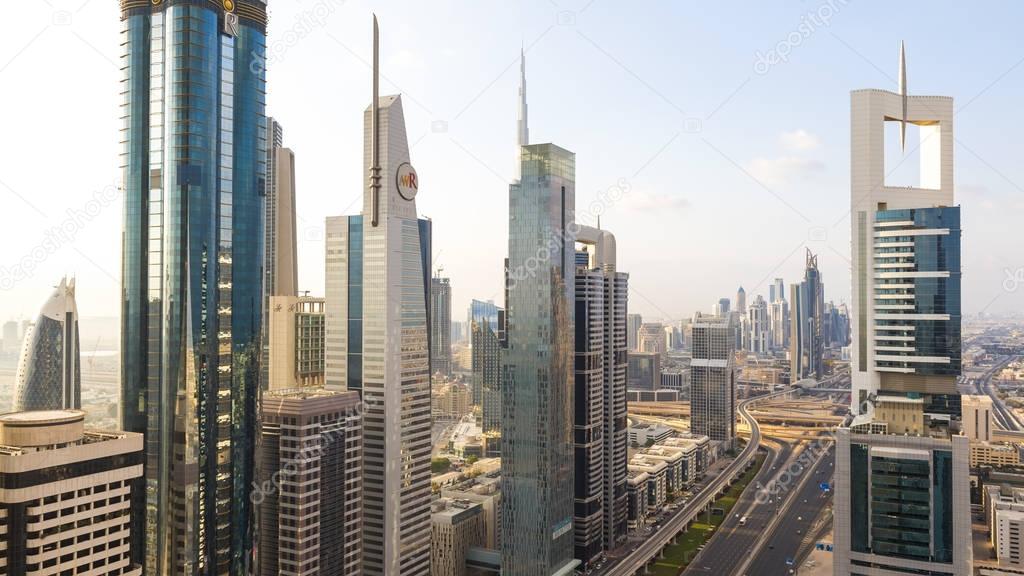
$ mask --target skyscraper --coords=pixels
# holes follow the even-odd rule
[[[359,397],[358,392],[340,392],[308,387],[300,389],[268,391],[262,398],[259,488],[259,576],[275,576],[282,574],[323,574],[356,575],[362,571],[362,420],[358,409]]]
[[[589,252],[577,252],[586,256],[584,263],[576,268],[575,318],[576,322],[575,417],[575,511],[574,515],[575,557],[586,567],[599,558],[602,552],[616,547],[625,535],[627,518],[626,485],[627,476],[626,379],[626,323],[628,288],[628,274],[617,271],[615,238],[610,232],[579,225],[576,240],[590,248]]]
[[[505,338],[503,323],[504,311],[492,303],[473,300],[471,304],[471,377],[473,404],[481,406],[482,432],[487,433],[501,433],[501,389],[502,355]]]
[[[775,278],[769,287],[769,305],[779,300],[785,300],[785,290],[784,283],[782,278]]]
[[[773,351],[784,350],[788,347],[789,323],[789,309],[788,302],[783,299],[777,299],[769,304],[768,310],[770,329],[770,346]]]
[[[297,297],[297,258],[295,190],[295,159],[292,150],[283,147],[283,126],[273,118],[267,117],[264,234],[264,263],[265,283],[264,287],[263,352],[261,386],[264,391],[271,386],[269,368],[271,361],[269,348],[270,344],[269,331],[270,299],[276,296]]]
[[[741,286],[737,289],[736,304],[736,311],[742,315],[746,315],[746,293],[743,287]]]
[[[502,390],[502,492],[503,496],[502,533],[502,572],[508,576],[569,575],[577,563],[573,560],[573,453],[574,257],[574,204],[575,154],[549,143],[521,147],[521,180],[510,185],[508,343]]]
[[[263,307],[263,235],[266,149],[265,76],[262,65],[265,57],[266,1],[238,0],[220,3],[165,0],[161,2],[121,1],[122,39],[122,152],[124,215],[122,274],[122,427],[145,435],[145,488],[132,503],[136,518],[146,517],[133,533],[133,551],[144,551],[146,574],[238,574],[248,570],[253,536],[251,493],[253,479]]]
[[[764,299],[761,295],[757,295],[747,312],[749,335],[749,350],[754,353],[763,355],[769,353],[770,335],[770,327],[768,315],[768,306]]]
[[[734,328],[728,319],[717,317],[703,317],[698,313],[693,322],[693,345],[691,367],[691,433],[707,435],[710,439],[732,444],[735,437],[736,397],[735,378],[733,372],[733,362]]]
[[[638,336],[640,328],[643,322],[641,314],[628,314],[627,319],[627,343],[628,351],[638,351]]]
[[[410,164],[401,96],[378,96],[378,38],[376,17],[374,23],[373,100],[364,114],[364,163],[369,177],[365,180],[362,214],[328,218],[326,224],[326,366],[328,387],[360,391],[364,404],[364,476],[363,504],[364,574],[428,574],[430,569],[430,487],[431,411],[429,362],[430,222],[417,218],[415,198],[418,188],[417,174]]]
[[[908,96],[903,50],[901,45],[899,91],[857,90],[851,93],[852,130],[851,203],[852,265],[852,423],[837,431],[834,537],[835,546],[834,575],[846,575],[866,567],[892,574],[946,574],[964,576],[972,573],[970,490],[968,474],[969,440],[960,433],[962,412],[957,380],[961,373],[960,302],[960,208],[954,205],[954,101],[946,96]],[[916,125],[920,134],[920,183],[913,187],[885,185],[884,132],[886,122],[898,122],[903,136],[907,122]]]
[[[450,376],[452,371],[451,324],[451,292],[450,279],[436,276],[431,279],[430,300],[430,311],[431,323],[430,327],[431,369],[432,373],[440,373],[446,376]]]
[[[296,197],[295,192],[295,157],[293,151],[283,146],[283,128],[275,118],[267,118],[266,196],[264,233],[265,237],[265,255],[264,264],[266,276],[265,296],[295,296],[298,290],[297,271]]]
[[[638,348],[640,352],[665,353],[667,349],[664,326],[660,323],[645,323],[641,325],[638,335]]]
[[[791,285],[791,312],[790,360],[791,364],[790,381],[794,383],[802,379],[808,378],[821,379],[824,375],[824,338],[822,326],[824,311],[824,290],[817,262],[817,256],[812,254],[808,248],[806,255],[805,277],[802,283]]]
[[[720,298],[717,303],[713,306],[712,315],[719,317],[728,317],[730,310],[730,300],[727,298]]]
[[[35,323],[25,339],[18,368],[14,404],[14,411],[76,409],[81,408],[80,344],[77,307],[75,299],[75,280],[63,278],[44,304]]]

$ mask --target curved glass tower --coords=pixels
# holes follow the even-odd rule
[[[75,298],[75,281],[64,278],[44,304],[36,321],[25,336],[23,349],[18,368],[14,411],[77,409],[81,407],[81,385],[78,316]]]
[[[257,407],[262,303],[263,218],[265,185],[265,50],[266,4],[264,0],[122,0],[122,159],[124,194],[122,318],[122,428],[145,434],[145,489],[134,503],[133,549],[149,574],[244,574],[252,552],[251,490]]]

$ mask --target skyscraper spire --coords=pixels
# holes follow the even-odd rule
[[[379,160],[379,32],[377,18],[373,13],[373,67],[371,114],[371,151],[370,186],[372,198],[371,217],[371,226],[376,227],[379,222],[379,199],[381,171]]]
[[[907,112],[907,81],[905,55],[905,49],[904,42],[901,40],[900,49],[900,55],[898,83],[898,90],[902,100],[902,114],[900,120],[900,128],[901,150],[905,151],[906,128]]]
[[[526,96],[525,50],[521,46],[521,67],[520,84],[518,93],[517,112],[517,129],[516,144],[515,167],[515,181],[520,180],[521,174],[520,158],[521,154],[521,147],[529,144],[528,112]]]

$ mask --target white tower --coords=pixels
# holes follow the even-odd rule
[[[326,386],[361,391],[364,408],[363,573],[370,575],[424,575],[430,572],[430,481],[431,417],[427,302],[430,282],[430,221],[418,219],[415,201],[419,178],[410,163],[401,96],[378,96],[378,24],[374,17],[373,101],[364,114],[364,165],[368,172],[361,215],[327,218],[326,301]]]

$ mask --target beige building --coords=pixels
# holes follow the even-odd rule
[[[648,513],[653,513],[660,509],[665,503],[668,495],[668,466],[662,459],[650,458],[642,454],[636,454],[630,461],[627,467],[628,471],[647,473],[648,478],[647,497]]]
[[[884,424],[889,434],[923,435],[924,431],[924,402],[922,398],[910,398],[899,396],[879,396],[875,404],[875,414],[874,425]]]
[[[431,519],[432,529],[431,562],[431,576],[465,576],[472,573],[467,567],[466,562],[470,547],[484,547],[486,536],[486,526],[482,504],[467,500],[441,499],[433,502]]]
[[[309,386],[324,386],[324,310],[325,302],[324,298],[304,296],[271,296],[270,300],[269,323],[269,390],[285,390]]]
[[[973,468],[986,465],[995,467],[1012,466],[1016,466],[1020,464],[1020,455],[1018,447],[1012,444],[1006,443],[998,443],[975,441],[970,442],[970,466]]]
[[[989,396],[981,395],[965,395],[961,397],[962,405],[963,434],[972,441],[991,442],[992,438],[992,400]]]
[[[495,550],[500,549],[501,535],[501,493],[499,487],[500,477],[481,476],[474,480],[473,486],[465,487],[461,483],[457,489],[447,490],[442,490],[441,497],[473,502],[481,505],[486,528],[485,533],[484,547]]]
[[[143,474],[143,437],[138,433],[86,431],[84,427],[85,413],[76,409],[0,414],[0,487],[0,550],[0,574],[50,575],[69,574],[141,575],[141,565],[132,564],[130,547],[133,525],[140,526],[142,521],[133,522],[131,504],[133,483]]]
[[[455,382],[442,384],[431,391],[432,401],[432,412],[434,420],[458,420],[472,410],[472,393],[468,385]]]
[[[362,423],[359,394],[353,391],[341,392],[307,388],[271,391],[263,395],[261,437],[258,459],[258,486],[254,492],[259,524],[259,564],[257,573],[264,576],[294,576],[327,574],[350,575],[362,573]]]
[[[1024,568],[1024,552],[1021,547],[1021,534],[1024,530],[1024,489],[1005,487],[995,486],[986,486],[984,496],[985,516],[989,532],[990,543],[993,547],[1000,566]]]

